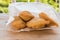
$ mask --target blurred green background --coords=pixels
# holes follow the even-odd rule
[[[39,0],[39,2],[50,5],[51,6],[58,12],[59,10],[59,0],[55,1],[57,0]],[[11,0],[0,0],[0,13],[7,13],[8,11],[8,7],[11,2]],[[29,0],[16,0],[16,2],[27,2]],[[34,2],[36,0],[30,0],[30,2]]]

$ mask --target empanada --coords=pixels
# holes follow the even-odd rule
[[[49,18],[48,14],[47,16],[44,12],[42,12],[39,14],[40,18],[46,19],[44,20],[49,21],[50,21],[50,25],[49,23],[48,26],[58,26],[58,24],[50,18]]]
[[[25,21],[28,21],[32,19],[33,18],[35,17],[29,12],[27,11],[23,11],[19,13],[19,17]]]
[[[26,26],[24,21],[20,18],[16,16],[13,18],[15,18],[11,23],[11,28],[15,30],[18,30],[24,28]]]
[[[28,28],[39,29],[45,27],[46,24],[50,23],[49,22],[44,20],[45,19],[39,18],[35,18],[33,19],[28,22],[26,23],[28,24],[26,24]],[[47,23],[47,22],[48,22],[48,23]]]

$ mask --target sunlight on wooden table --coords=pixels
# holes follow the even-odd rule
[[[13,32],[6,30],[5,31],[6,26],[7,25],[5,25],[7,21],[5,21],[9,19],[7,19],[3,20],[5,19],[0,19],[0,40],[60,40],[60,27],[48,30],[35,31],[25,32],[18,32],[20,33]]]

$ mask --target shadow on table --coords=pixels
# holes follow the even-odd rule
[[[56,39],[54,38],[58,37],[56,36],[57,34],[53,31],[55,30],[50,30],[52,29],[48,30],[36,31],[24,32],[18,32],[20,33],[8,31],[0,31],[0,34],[2,37],[7,39],[8,38],[11,40],[41,40],[39,39],[43,40],[41,39],[46,40],[48,40],[52,38]]]
[[[15,32],[7,32],[11,35],[12,35],[19,36],[17,35],[26,36],[45,36],[52,35],[56,35],[56,32],[54,30],[50,29],[48,30],[47,30],[35,31],[23,32],[17,32],[19,33]]]

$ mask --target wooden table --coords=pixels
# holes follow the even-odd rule
[[[4,18],[0,18],[0,40],[60,40],[60,27],[48,30],[36,31],[24,32],[18,32],[20,33],[12,32],[4,29],[7,27],[5,25],[7,21],[8,17],[7,16]]]

